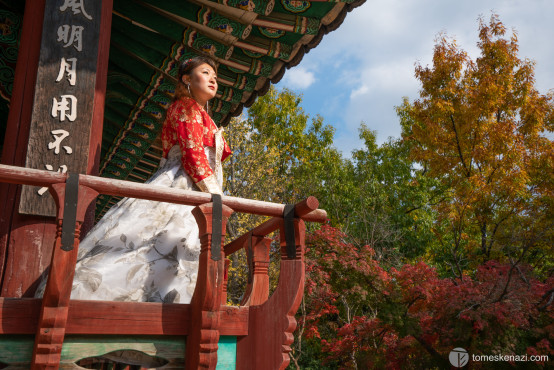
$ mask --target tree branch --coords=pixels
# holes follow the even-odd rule
[[[450,363],[437,352],[433,347],[423,340],[420,336],[414,336],[416,335],[412,336],[417,340],[428,353],[440,364],[442,368],[451,368],[451,367]]]
[[[547,307],[553,303],[554,299],[554,289],[551,289],[551,290],[544,294],[539,303],[546,299],[548,296],[549,294],[550,296],[547,302],[542,306],[541,306],[538,308],[539,312],[543,312]]]
[[[467,177],[470,177],[471,175],[470,169],[466,166],[464,158],[462,152],[459,139],[458,133],[455,124],[454,119],[452,115],[450,115],[450,117],[455,135],[457,148],[460,159],[463,166],[466,172]]]

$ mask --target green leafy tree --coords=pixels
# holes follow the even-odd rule
[[[444,191],[438,182],[425,176],[423,172],[409,156],[411,143],[401,140],[390,139],[381,146],[377,146],[375,133],[362,124],[360,128],[360,137],[364,140],[365,146],[362,150],[353,151],[354,173],[356,188],[352,194],[355,198],[350,205],[351,211],[344,214],[351,216],[348,223],[342,230],[356,239],[358,245],[371,245],[379,256],[385,255],[399,263],[401,258],[415,258],[423,255],[434,238],[431,230],[435,214],[430,205],[442,198]]]
[[[225,187],[227,191],[231,195],[281,203],[294,203],[310,195],[322,188],[325,180],[321,175],[329,172],[329,166],[336,160],[340,160],[340,155],[332,145],[334,130],[331,126],[324,124],[321,117],[313,118],[309,123],[309,116],[304,113],[301,107],[301,97],[286,89],[279,91],[272,87],[267,94],[260,98],[249,108],[247,117],[241,117],[230,124],[227,134],[230,144],[233,148],[233,155],[225,168],[227,176]],[[250,221],[247,226],[253,226]],[[244,227],[239,231],[245,231]]]
[[[318,191],[323,188],[325,180],[321,175],[329,172],[328,164],[332,163],[334,159],[340,160],[340,155],[332,146],[334,131],[332,127],[324,124],[321,116],[310,120],[301,107],[301,97],[289,90],[278,91],[272,87],[267,94],[260,98],[249,108],[247,116],[234,119],[227,130],[226,136],[234,152],[225,166],[226,181],[224,186],[226,193],[233,196],[282,203],[295,203],[311,195],[319,197]],[[247,275],[245,267],[246,256],[241,252],[233,254],[229,280],[228,297],[233,302],[238,303],[244,291]],[[233,238],[243,234],[263,221],[264,217],[245,214],[233,214],[229,223],[229,235]],[[271,251],[270,282],[275,285],[278,277],[279,248],[274,245]]]

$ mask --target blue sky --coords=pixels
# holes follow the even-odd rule
[[[325,36],[320,44],[306,55],[298,66],[287,71],[277,88],[286,87],[303,95],[303,108],[312,117],[318,114],[324,117],[324,121],[336,128],[335,145],[347,158],[353,149],[363,147],[358,135],[359,123],[364,122],[371,129],[376,131],[379,144],[391,137],[400,137],[400,126],[393,106],[400,105],[404,96],[413,101],[418,97],[419,85],[414,76],[415,64],[430,65],[436,37],[441,31],[455,39],[459,46],[468,52],[473,59],[478,55],[478,18],[480,14],[488,22],[492,11],[498,14],[501,20],[509,30],[513,29],[517,32],[520,48],[519,57],[533,59],[536,63],[536,79],[539,92],[545,93],[554,88],[554,0],[367,0],[365,4],[349,13],[341,27]]]

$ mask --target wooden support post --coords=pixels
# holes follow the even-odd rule
[[[227,294],[228,278],[228,274],[229,266],[231,261],[230,260],[226,258],[225,260],[224,281],[222,294],[221,301],[221,305],[224,306],[227,304]]]
[[[0,280],[2,297],[13,297],[32,296],[34,289],[32,285],[47,265],[51,252],[52,242],[55,236],[55,220],[36,217],[22,217],[16,210],[18,203],[20,186],[0,183],[0,253]],[[25,8],[13,88],[1,161],[4,164],[15,166],[24,166],[28,139],[39,56],[45,5],[45,0],[26,0]],[[42,258],[46,254],[48,258]]]
[[[240,306],[253,306],[262,304],[266,302],[269,296],[269,251],[271,239],[257,236],[252,236],[246,249],[247,258],[249,270],[248,281],[245,294]]]
[[[42,302],[33,351],[32,364],[32,369],[58,369],[61,356],[61,352],[66,329],[71,291],[78,251],[81,227],[87,208],[99,193],[89,188],[79,185],[76,209],[76,221],[72,249],[64,250],[66,246],[62,245],[62,227],[64,219],[65,203],[67,187],[65,183],[51,185],[50,190],[57,207],[57,231],[47,284]]]
[[[224,205],[222,207],[222,213],[221,230],[213,230],[212,217],[214,213],[213,203],[207,203],[196,207],[193,212],[199,227],[201,246],[198,275],[196,286],[191,302],[191,315],[189,335],[187,336],[185,360],[187,369],[215,369],[217,362],[217,353],[219,337],[219,331],[220,311],[224,284],[225,262],[225,255],[223,249],[227,218],[233,213],[232,209]],[[217,256],[212,254],[212,233],[221,233],[221,247]]]
[[[289,353],[291,350],[290,345],[294,341],[293,332],[297,326],[294,316],[300,305],[303,293],[305,272],[304,254],[305,248],[305,226],[303,220],[295,219],[294,222],[296,253],[292,260],[287,256],[284,232],[285,227],[281,226],[281,259],[279,281],[277,288],[269,299],[263,304],[255,306],[250,306],[248,335],[239,339],[237,343],[237,369],[283,369],[287,367],[290,361]]]

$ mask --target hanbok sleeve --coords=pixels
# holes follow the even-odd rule
[[[210,166],[204,150],[203,135],[204,126],[201,112],[193,106],[188,106],[183,109],[180,119],[175,120],[176,130],[182,155],[181,159],[183,168],[200,189],[205,192],[222,194],[221,188],[217,182],[214,172]]]

